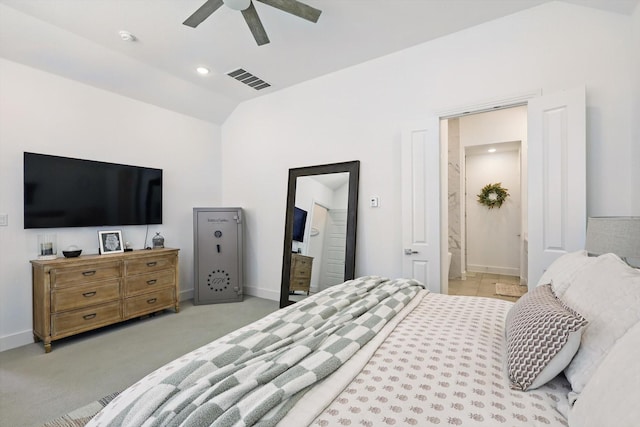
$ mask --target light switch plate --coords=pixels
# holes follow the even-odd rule
[[[0,226],[8,226],[8,214],[4,213],[0,213]]]
[[[370,197],[370,207],[374,207],[375,208],[379,207],[379,197],[375,196],[371,196],[373,197]]]

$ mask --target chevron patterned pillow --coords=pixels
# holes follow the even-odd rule
[[[567,366],[579,348],[582,332],[588,322],[580,315],[562,303],[554,294],[550,284],[538,287],[526,294],[516,302],[507,315],[505,324],[507,345],[507,370],[512,389],[525,391],[539,387],[551,380]]]

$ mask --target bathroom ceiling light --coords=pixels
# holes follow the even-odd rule
[[[489,154],[490,153],[492,153],[496,152],[496,148],[492,148],[488,149]]]
[[[197,67],[196,70],[199,74],[204,75],[206,75],[210,73],[210,70],[208,68],[201,66],[199,67]]]

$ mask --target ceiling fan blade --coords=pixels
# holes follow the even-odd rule
[[[266,44],[270,42],[265,30],[254,6],[252,2],[251,2],[248,8],[244,10],[242,10],[242,14],[250,29],[258,45],[262,45]]]
[[[206,19],[215,11],[222,6],[224,0],[207,0],[204,4],[183,22],[183,24],[191,27],[195,28]]]
[[[299,17],[312,22],[317,22],[321,13],[321,11],[299,1],[295,0],[256,0],[263,3]]]

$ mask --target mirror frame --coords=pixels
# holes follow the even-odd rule
[[[297,177],[349,172],[346,241],[344,281],[354,278],[355,270],[356,229],[357,217],[358,193],[360,160],[345,162],[289,169],[287,200],[285,220],[284,244],[282,270],[280,308],[296,303],[289,300],[289,293],[293,227],[293,214],[295,203]]]

